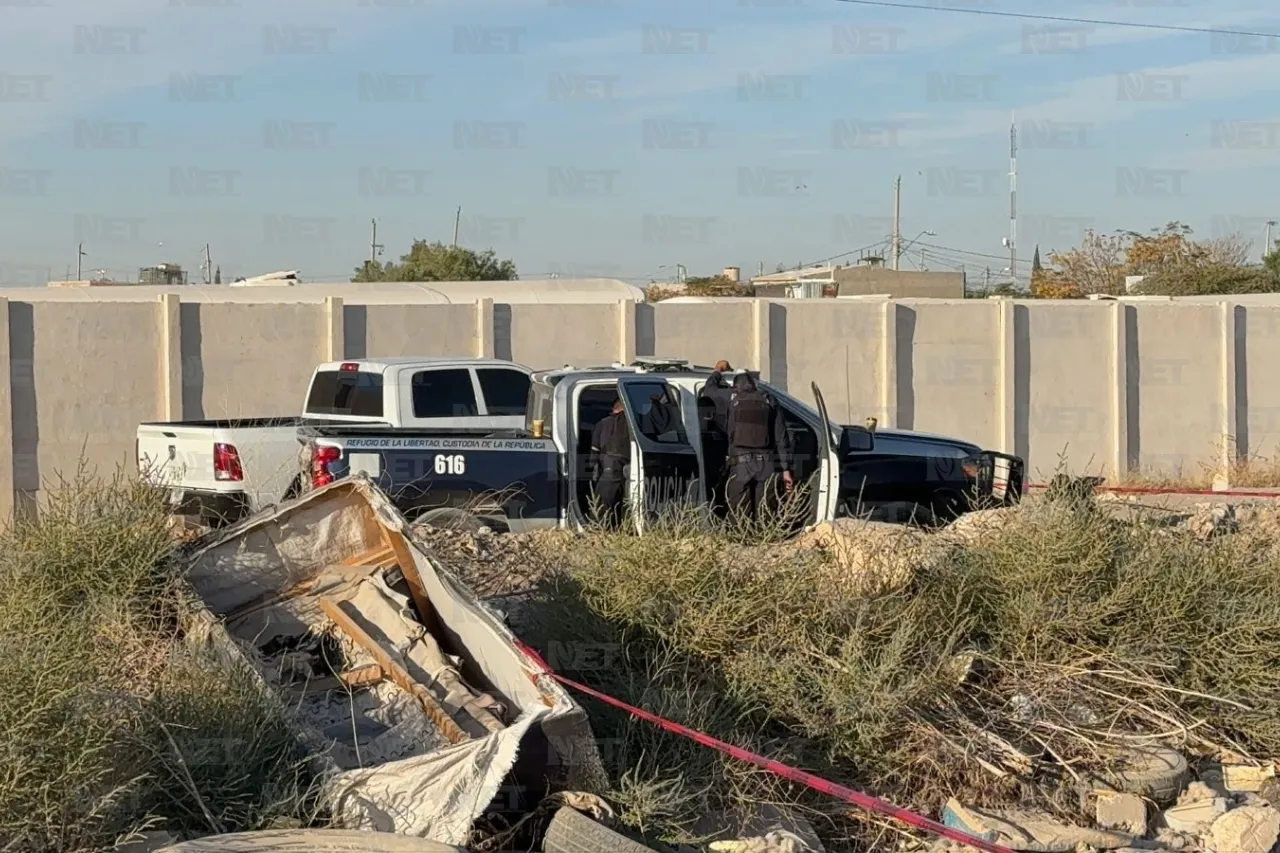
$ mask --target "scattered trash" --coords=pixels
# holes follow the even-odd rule
[[[943,824],[1013,850],[1041,853],[1070,853],[1082,845],[1100,849],[1114,849],[1132,845],[1136,839],[1132,834],[1076,826],[1060,822],[1047,815],[1018,809],[1002,810],[982,810],[963,806],[953,798],[943,807]]]
[[[1247,806],[1227,812],[1215,820],[1205,838],[1205,846],[1216,853],[1269,853],[1280,839],[1280,812],[1269,806]]]
[[[723,853],[805,853],[810,849],[801,838],[791,833],[783,831],[775,831],[762,836],[744,839],[730,840],[712,842],[709,846],[711,850]]]
[[[1276,769],[1274,763],[1259,767],[1244,765],[1222,765],[1222,775],[1223,783],[1226,790],[1233,793],[1242,792],[1256,793],[1261,791],[1266,782],[1276,778]]]
[[[1096,813],[1097,824],[1104,829],[1115,829],[1137,837],[1145,836],[1147,829],[1147,811],[1145,801],[1138,795],[1103,791],[1097,792]]]
[[[161,848],[155,853],[296,853],[301,850],[310,853],[419,853],[468,853],[464,847],[384,832],[319,829],[292,829],[234,833],[206,837]]]
[[[397,833],[447,844],[466,844],[473,824],[505,783],[536,794],[552,778],[576,790],[597,791],[605,784],[603,770],[584,712],[560,686],[535,682],[535,667],[497,616],[414,540],[407,524],[388,498],[365,479],[359,477],[308,493],[304,498],[252,517],[199,542],[186,557],[188,580],[209,610],[204,630],[190,635],[252,664],[265,688],[289,708],[324,782],[322,796],[341,828]],[[534,729],[540,729],[552,747],[544,760],[522,761],[519,776],[508,779]]]
[[[1179,803],[1163,812],[1163,822],[1166,827],[1177,832],[1194,835],[1200,835],[1210,827],[1216,819],[1228,811],[1229,805],[1225,798],[1217,797],[1194,799]]]

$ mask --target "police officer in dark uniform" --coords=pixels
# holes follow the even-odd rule
[[[729,405],[727,424],[729,440],[729,461],[730,473],[726,494],[730,509],[753,520],[758,518],[760,505],[766,497],[766,490],[779,473],[788,492],[793,489],[792,462],[792,448],[781,412],[770,396],[760,390],[751,376],[744,373],[736,377]]]
[[[713,372],[701,388],[700,394],[710,400],[715,405],[715,424],[721,431],[727,435],[727,422],[730,398],[732,394],[732,388],[725,380],[723,374],[732,370],[730,363],[726,360],[719,360],[716,365]]]
[[[723,375],[733,369],[727,360],[720,360],[716,364],[713,372],[700,389],[699,396],[710,404],[710,416],[704,426],[702,441],[712,505],[718,511],[724,505],[726,464],[729,446],[728,435],[728,417],[730,400],[733,390]]]
[[[630,461],[630,431],[621,398],[614,400],[611,413],[595,425],[592,433],[591,448],[597,473],[596,496],[599,502],[603,521],[610,529],[615,529],[621,524],[626,488],[626,478],[624,468]]]

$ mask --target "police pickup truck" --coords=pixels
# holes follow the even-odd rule
[[[431,523],[517,532],[546,527],[580,527],[589,520],[591,495],[590,446],[592,430],[620,396],[631,428],[632,442],[628,481],[633,520],[641,530],[675,500],[723,509],[717,484],[726,449],[713,426],[714,405],[698,393],[712,372],[682,360],[648,358],[627,365],[542,371],[532,374],[524,428],[503,431],[419,430],[362,425],[303,428],[298,437],[309,447],[311,483],[315,488],[352,474],[364,474],[389,494],[408,517]],[[832,424],[818,386],[813,384],[814,407],[764,382],[758,383],[781,407],[794,450],[794,475],[810,501],[801,525],[852,515],[869,515],[907,508],[942,521],[977,507],[1017,503],[1022,495],[1024,463],[1019,457],[988,451],[962,440],[916,432]]]

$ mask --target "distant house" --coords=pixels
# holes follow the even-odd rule
[[[757,296],[779,298],[811,298],[868,295],[885,295],[896,298],[965,298],[965,274],[961,272],[895,271],[878,264],[860,264],[840,267],[812,267],[753,278],[751,282]]]

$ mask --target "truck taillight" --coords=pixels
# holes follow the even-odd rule
[[[225,481],[238,482],[243,480],[243,469],[237,448],[233,445],[224,443],[214,443],[214,475],[216,481]]]
[[[336,478],[329,470],[328,466],[341,458],[341,452],[338,447],[313,445],[311,470],[313,487],[318,488],[329,485],[334,482]]]

